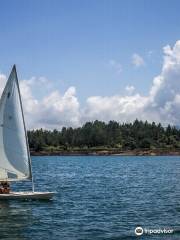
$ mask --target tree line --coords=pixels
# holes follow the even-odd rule
[[[121,124],[115,121],[110,121],[107,123],[97,120],[93,122],[89,122],[85,123],[82,127],[75,128],[69,127],[64,127],[59,131],[55,129],[53,131],[42,129],[28,131],[28,137],[30,149],[34,151],[38,151],[50,149],[62,150],[79,149],[86,149],[97,148],[108,149],[115,148],[121,150],[148,149],[176,149],[180,148],[180,130],[174,126],[168,125],[167,127],[163,127],[160,123],[158,125],[154,122],[150,123],[146,121],[142,121],[136,120],[132,123],[123,123]]]

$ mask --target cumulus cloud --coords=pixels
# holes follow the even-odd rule
[[[63,126],[69,126],[76,127],[81,125],[86,121],[92,121],[97,119],[105,121],[114,120],[121,122],[129,122],[135,120],[136,118],[144,120],[159,122],[166,124],[170,123],[176,125],[180,125],[180,41],[177,41],[173,47],[168,45],[163,48],[164,53],[162,70],[159,75],[154,78],[148,94],[144,96],[134,91],[135,90],[134,86],[128,85],[126,86],[124,95],[102,96],[92,96],[88,97],[84,107],[80,107],[80,104],[76,95],[76,90],[74,86],[70,87],[63,93],[51,86],[49,93],[39,98],[35,97],[34,90],[39,86],[39,82],[44,82],[43,88],[51,82],[44,78],[36,78],[34,77],[28,80],[24,80],[20,81],[20,87],[23,101],[25,116],[28,128],[47,128],[52,129],[57,128],[59,129]],[[1,93],[6,81],[6,76],[0,73],[0,91]],[[111,65],[115,65],[113,61]]]
[[[135,52],[132,56],[132,63],[136,68],[137,66],[137,68],[145,65],[144,59],[138,54],[136,53]]]
[[[27,80],[23,80],[25,81],[21,81],[20,85],[22,96],[25,115],[28,121],[28,128],[47,128],[51,129],[56,128],[60,128],[63,126],[70,126],[75,127],[79,126],[80,119],[79,108],[79,104],[78,100],[76,96],[76,91],[75,87],[69,87],[65,93],[61,95],[59,91],[55,90],[55,91],[50,92],[50,94],[46,96],[39,100],[34,97],[32,93],[31,86],[32,88],[32,83]]]
[[[153,79],[152,87],[151,87],[147,96],[143,96],[139,94],[134,94],[134,86],[126,86],[126,90],[129,95],[125,96],[117,95],[116,96],[104,97],[100,96],[88,97],[85,112],[86,119],[94,120],[99,119],[107,121],[113,119],[121,122],[132,121],[138,118],[144,120],[159,122],[166,124],[170,123],[176,125],[180,125],[180,41],[177,41],[173,47],[171,47],[168,45],[163,48],[164,53],[163,60],[163,64],[162,69],[160,74]]]
[[[124,122],[129,121],[133,121],[135,117],[136,116],[140,116],[143,114],[143,110],[144,106],[147,101],[147,97],[140,96],[139,94],[136,94],[132,96],[121,96],[117,95],[108,97],[96,96],[87,98],[87,105],[83,115],[84,119],[83,118],[84,121],[93,120],[97,119],[105,121],[114,120]]]
[[[76,127],[79,125],[80,119],[79,108],[79,104],[78,100],[76,96],[76,91],[75,87],[69,87],[66,92],[62,95],[57,91],[53,91],[50,95],[44,98],[39,104],[40,109],[40,113],[37,119],[40,125],[44,124],[44,127],[48,126],[50,127],[52,126],[58,128],[64,126],[71,126]]]
[[[80,115],[79,104],[78,100],[76,96],[76,91],[75,87],[69,87],[63,95],[57,89],[52,91],[47,95],[38,100],[33,94],[33,89],[40,88],[44,83],[43,88],[51,89],[51,82],[46,79],[47,78],[41,77],[39,78],[33,77],[28,80],[24,80],[20,81],[20,89],[22,97],[22,101],[23,105],[26,122],[29,129],[36,128],[45,128],[52,129],[56,128],[60,129],[63,126],[70,126],[75,127],[79,126],[80,122]],[[0,93],[1,95],[7,80],[6,76],[0,73]]]
[[[180,90],[180,41],[177,41],[172,49],[169,45],[168,45],[163,48],[164,52],[164,61],[161,73],[159,76],[155,77],[153,83],[152,87],[150,91],[149,99],[151,104],[151,107],[158,110],[161,117],[162,121],[170,122],[174,124],[180,124],[180,104],[179,100]]]
[[[102,96],[91,97],[87,99],[86,114],[91,120],[96,119],[107,120],[114,119],[122,122],[125,121],[131,121],[137,118],[139,119],[152,121],[159,122],[166,124],[170,123],[176,125],[180,125],[180,41],[177,41],[172,48],[168,45],[163,48],[164,53],[163,60],[163,64],[162,69],[160,74],[154,78],[153,82],[148,95],[147,96],[143,96],[139,94],[135,94],[130,96],[124,96],[118,95],[110,97],[100,97]],[[132,87],[128,86],[127,85],[126,90],[134,90]]]

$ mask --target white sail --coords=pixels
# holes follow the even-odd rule
[[[0,180],[17,181],[17,180],[30,179],[32,178],[31,169],[31,164],[28,146],[27,137],[25,126],[22,106],[20,93],[17,75],[15,66],[14,66],[7,82],[0,101]]]

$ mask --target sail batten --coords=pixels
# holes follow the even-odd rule
[[[31,162],[29,152],[27,137],[23,112],[20,92],[18,80],[15,66],[14,66],[9,77],[0,100],[0,124],[1,122],[0,129],[0,180],[5,179],[9,181],[26,180],[32,178],[31,169]]]

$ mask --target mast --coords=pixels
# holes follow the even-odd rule
[[[12,71],[13,72],[14,70],[15,74],[16,77],[15,77],[17,85],[19,96],[21,109],[23,122],[24,129],[26,142],[27,154],[28,155],[29,167],[30,174],[32,185],[32,190],[34,193],[34,181],[32,173],[32,163],[30,155],[29,145],[28,140],[27,132],[26,128],[24,115],[22,103],[21,95],[20,91],[18,78],[16,69],[16,65],[14,63]]]

